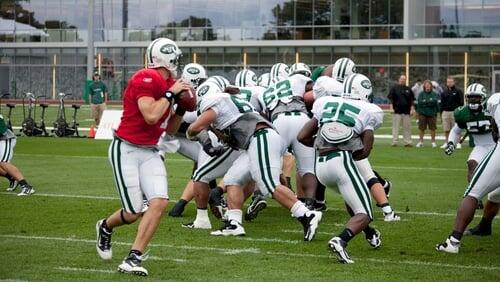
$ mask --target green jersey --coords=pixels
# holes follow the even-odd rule
[[[94,81],[90,84],[89,88],[91,97],[90,103],[93,104],[100,104],[104,103],[104,95],[107,91],[106,85],[101,81]]]
[[[458,108],[454,111],[454,115],[455,121],[459,128],[467,130],[470,134],[491,134],[491,129],[490,116],[483,111],[479,113],[475,113],[470,110],[467,105]]]
[[[436,116],[440,109],[440,99],[439,95],[434,92],[433,91],[429,92],[422,91],[419,95],[416,102],[415,106],[418,113],[425,116],[430,117]]]

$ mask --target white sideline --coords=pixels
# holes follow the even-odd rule
[[[66,267],[56,267],[53,269],[58,270],[64,271],[83,272],[90,272],[105,273],[110,274],[119,273],[116,271],[102,269],[84,268]]]
[[[250,254],[260,254],[269,255],[275,257],[280,256],[303,257],[330,258],[332,255],[323,255],[285,252],[265,251],[262,252],[259,248],[235,249],[221,248],[197,246],[158,244],[150,244],[150,246],[194,250],[205,250],[217,252],[221,254],[235,255],[252,253]],[[496,271],[500,270],[500,266],[487,266],[473,265],[451,264],[436,263],[432,262],[396,260],[396,261],[387,260],[376,258],[354,258],[354,260],[393,264],[416,265],[422,265],[436,267],[444,267],[462,269],[471,269],[492,271]],[[95,240],[72,238],[53,237],[35,236],[29,236],[2,234],[0,238],[22,239],[29,240],[61,241],[74,242],[78,242],[95,244]],[[130,246],[130,243],[120,242],[114,241],[114,245],[123,245]],[[76,268],[78,272],[81,270],[85,271],[85,269],[80,269]],[[241,251],[243,250],[249,250],[247,251]]]
[[[44,197],[77,198],[75,199],[81,198],[85,199],[106,200],[119,200],[119,197],[104,196],[82,195],[57,194],[39,193],[37,192],[29,197]],[[419,211],[415,211],[401,212],[400,210],[399,214],[405,216],[403,215],[435,216],[452,217],[456,216],[456,213],[443,213],[435,212]],[[16,193],[8,192],[0,192],[0,195],[7,195],[16,196]],[[344,209],[328,207],[329,210],[338,211],[345,211]],[[476,214],[474,218],[481,218],[482,214]],[[500,217],[495,217],[494,220],[500,220]]]

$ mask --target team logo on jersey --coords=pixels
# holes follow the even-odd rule
[[[186,71],[191,74],[195,75],[200,73],[200,70],[196,68],[192,67],[191,67],[186,70]]]
[[[205,95],[208,91],[210,87],[209,85],[206,85],[198,89],[197,93],[197,97],[198,96],[200,97]]]
[[[362,80],[364,81],[360,81],[362,82],[360,83],[362,87],[364,87],[366,89],[371,89],[372,87],[372,86],[369,80]]]
[[[160,52],[166,54],[170,54],[175,52],[176,48],[174,45],[170,44],[166,44],[164,45],[160,48]]]

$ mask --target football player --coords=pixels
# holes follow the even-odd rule
[[[381,125],[383,117],[383,112],[378,106],[368,103],[368,97],[372,92],[370,80],[362,74],[356,74],[348,79],[352,79],[345,90],[347,99],[333,96],[329,92],[332,78],[318,79],[316,84],[327,84],[322,87],[315,87],[313,93],[317,99],[313,105],[313,118],[305,124],[298,136],[299,141],[308,146],[314,146],[317,153],[315,168],[318,179],[323,185],[333,188],[337,187],[337,191],[342,195],[351,216],[344,229],[339,235],[331,238],[328,244],[331,251],[335,253],[340,263],[354,263],[347,252],[347,244],[358,233],[364,231],[369,244],[374,248],[378,248],[381,244],[379,231],[368,226],[373,219],[371,200],[367,185],[354,161],[368,155],[372,145],[365,146],[365,140],[373,136],[373,131]]]
[[[188,129],[187,134],[190,139],[205,142],[206,138],[206,131],[210,126],[216,131],[225,144],[233,149],[242,151],[224,177],[224,182],[227,187],[228,199],[227,221],[222,228],[210,234],[217,236],[237,236],[244,235],[245,231],[242,225],[242,207],[245,200],[241,186],[253,180],[264,195],[270,194],[280,204],[291,211],[293,216],[301,222],[304,228],[304,240],[309,241],[313,239],[322,216],[321,212],[311,211],[301,202],[297,198],[290,189],[280,184],[281,160],[284,149],[281,138],[270,123],[255,111],[251,104],[235,96],[224,93],[211,93],[202,97],[199,111],[201,115]]]
[[[475,169],[465,192],[464,196],[458,209],[453,230],[446,240],[442,243],[436,245],[436,250],[451,253],[458,253],[460,248],[460,242],[464,232],[469,224],[472,220],[479,200],[488,194],[490,200],[500,204],[500,167],[498,164],[500,161],[500,148],[498,138],[498,126],[500,123],[500,93],[496,93],[489,98],[487,102],[487,111],[491,116],[491,123],[487,126],[491,127],[495,135],[496,143],[480,162]],[[476,84],[474,89],[467,89],[467,93],[472,93],[477,91],[482,92]],[[472,108],[476,110],[481,105],[476,103]],[[476,126],[480,126],[479,122],[476,122]],[[480,124],[485,125],[484,121]]]
[[[12,158],[14,153],[14,149],[16,144],[16,135],[8,128],[2,115],[0,115],[0,155],[2,156],[0,160],[0,175],[8,179],[9,181],[9,188],[7,188],[7,191],[11,192],[16,190],[19,184],[21,187],[21,191],[16,195],[21,196],[29,196],[35,192],[34,188],[29,184],[22,174],[18,168],[11,163]]]
[[[159,224],[163,213],[168,203],[168,187],[165,166],[160,156],[156,151],[156,145],[161,134],[165,131],[172,134],[176,132],[181,122],[185,110],[179,106],[173,113],[172,107],[180,92],[189,89],[190,84],[181,80],[176,80],[178,64],[181,52],[175,42],[166,38],[158,38],[150,43],[147,49],[147,68],[139,70],[131,78],[124,93],[123,104],[123,114],[120,125],[114,134],[114,138],[109,147],[109,160],[112,166],[115,183],[121,200],[122,208],[96,223],[97,240],[96,247],[98,255],[105,260],[112,259],[111,237],[115,228],[127,224],[131,224],[142,216],[137,231],[136,237],[127,256],[118,267],[118,271],[143,276],[148,275],[148,271],[142,266],[142,262],[148,257],[143,253],[153,236]],[[149,208],[143,213],[143,197],[149,202]]]
[[[260,96],[260,100],[269,119],[273,124],[285,143],[285,147],[291,147],[293,153],[297,161],[297,169],[301,179],[303,193],[298,190],[297,195],[303,194],[303,201],[312,207],[317,183],[314,173],[314,148],[302,145],[297,139],[297,135],[303,125],[309,121],[308,112],[305,105],[303,97],[306,92],[312,90],[313,82],[309,77],[311,72],[308,66],[302,63],[298,63],[293,66],[292,72],[286,74],[287,78],[281,79],[286,76],[277,70],[283,69],[283,64],[275,64],[271,70],[271,75],[281,80],[271,86]]]
[[[257,86],[257,77],[255,73],[251,70],[245,69],[237,73],[236,77],[235,78],[235,83],[234,85],[238,87],[252,87]]]
[[[446,155],[451,155],[455,150],[459,142],[462,129],[466,129],[466,135],[470,136],[474,141],[474,147],[470,154],[467,162],[468,170],[467,180],[470,182],[472,175],[478,164],[492,148],[496,143],[493,138],[489,115],[486,111],[484,104],[487,95],[485,87],[479,83],[474,83],[467,88],[466,93],[467,105],[461,107],[455,110],[454,114],[456,122],[450,133],[445,151]],[[489,200],[485,207],[484,216],[479,225],[464,232],[470,235],[491,235],[491,221],[498,211],[499,204]]]

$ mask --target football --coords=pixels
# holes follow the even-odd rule
[[[310,90],[305,93],[303,97],[304,97],[304,102],[306,106],[308,109],[312,108],[312,106],[314,102],[315,98],[314,100],[313,90]]]
[[[197,110],[196,109],[197,104],[196,97],[196,93],[194,89],[191,88],[187,90],[184,90],[180,93],[176,99],[177,106],[189,112]]]

